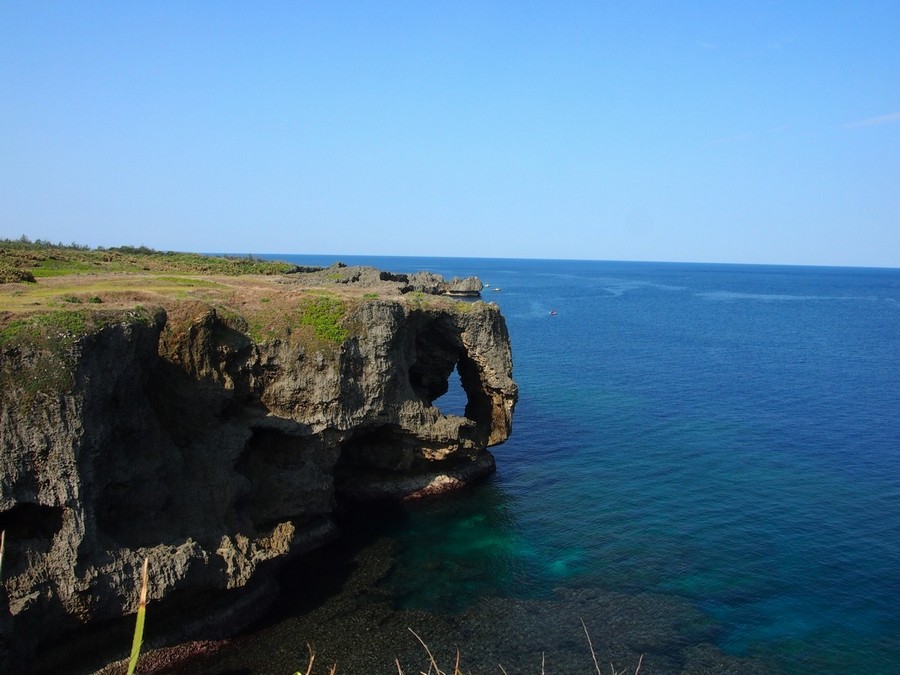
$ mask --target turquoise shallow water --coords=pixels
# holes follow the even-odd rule
[[[453,615],[509,599],[548,601],[562,593],[602,591],[637,597],[654,593],[698,610],[716,629],[674,642],[710,641],[726,655],[757,658],[769,670],[785,672],[900,672],[900,270],[593,262],[342,257],[348,264],[365,263],[403,273],[426,269],[448,275],[477,275],[490,284],[484,298],[499,303],[508,322],[521,396],[510,441],[494,449],[499,471],[491,480],[466,494],[415,506],[386,531],[394,546],[391,572],[377,584],[396,609]],[[436,403],[448,411],[460,406],[459,391]],[[298,263],[329,264],[336,257],[296,256]]]

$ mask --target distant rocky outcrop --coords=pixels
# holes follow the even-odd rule
[[[479,296],[484,286],[482,282],[475,276],[472,276],[461,279],[455,277],[451,279],[447,286],[447,294],[454,296],[460,296],[475,297]]]
[[[419,272],[408,276],[408,285],[402,290],[405,292],[418,292],[437,295],[446,292],[447,283],[442,276],[428,272]]]
[[[312,284],[354,286],[360,288],[374,288],[388,284],[402,293],[417,292],[432,295],[444,295],[468,297],[479,297],[484,285],[477,276],[462,278],[454,277],[448,281],[441,275],[426,271],[417,272],[412,274],[397,274],[383,271],[367,266],[349,266],[339,262],[326,268],[298,267],[292,278],[305,285]]]
[[[415,497],[457,487],[493,470],[493,459],[486,448],[508,438],[517,395],[506,323],[495,305],[436,299],[422,304],[396,292],[423,279],[343,267],[294,274],[278,281],[286,295],[302,277],[319,275],[323,283],[353,284],[370,278],[372,287],[396,290],[348,302],[339,340],[313,339],[298,329],[267,341],[254,340],[247,320],[238,313],[199,303],[173,301],[160,308],[112,317],[84,333],[60,333],[57,340],[6,345],[0,353],[0,529],[7,530],[0,612],[1,666],[20,669],[45,645],[57,646],[80,629],[135,612],[138,601],[138,572],[145,557],[150,566],[150,612],[184,631],[223,620],[233,630],[258,614],[273,590],[272,574],[284,560],[311,550],[337,534],[332,514],[339,500]],[[464,416],[445,415],[434,403],[445,391],[455,368],[468,398]]]

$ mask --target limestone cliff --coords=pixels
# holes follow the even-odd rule
[[[150,612],[179,608],[179,622],[187,622],[183,608],[222,607],[245,596],[234,589],[264,589],[279,562],[314,548],[335,534],[332,516],[338,500],[416,496],[454,487],[494,469],[488,447],[508,438],[516,396],[508,335],[502,316],[493,304],[370,293],[341,301],[336,332],[320,334],[311,325],[292,325],[289,311],[280,316],[284,329],[264,337],[233,298],[230,306],[208,301],[160,300],[158,309],[94,312],[87,325],[42,332],[41,338],[4,344],[0,360],[0,528],[7,532],[2,572],[9,616],[0,625],[7,659],[21,659],[79,627],[131,613],[136,610],[138,570],[145,556],[150,561]],[[455,368],[468,398],[464,417],[443,414],[433,403],[444,393]],[[265,290],[266,298],[297,297],[292,282],[273,280]]]

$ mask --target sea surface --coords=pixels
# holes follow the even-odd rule
[[[347,561],[323,565],[336,574],[330,584],[308,575],[309,596],[209,663],[205,672],[292,672],[306,665],[308,641],[317,649],[319,663],[338,661],[338,672],[397,672],[392,658],[426,658],[410,627],[430,646],[458,645],[465,672],[539,672],[544,657],[547,673],[595,672],[584,629],[602,665],[632,672],[643,655],[642,672],[900,673],[900,270],[808,267],[572,261],[281,255],[275,257],[303,264],[368,264],[400,273],[427,269],[450,277],[476,275],[487,284],[482,299],[499,304],[508,324],[520,397],[509,442],[493,448],[499,471],[487,482],[447,499],[415,504],[348,528]],[[450,392],[435,405],[459,415],[465,396],[454,382]]]

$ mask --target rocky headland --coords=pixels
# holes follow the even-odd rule
[[[337,535],[335,511],[374,499],[409,499],[457,488],[491,472],[495,465],[487,448],[508,438],[517,394],[506,325],[496,305],[447,299],[448,283],[430,274],[403,275],[336,265],[239,276],[148,271],[39,277],[38,284],[0,284],[0,528],[7,533],[0,591],[0,657],[4,671],[49,668],[54,655],[90,650],[116,634],[138,607],[139,571],[146,557],[150,568],[149,611],[171,629],[157,643],[237,630],[260,615],[277,592],[273,574],[288,560],[309,553]],[[445,414],[434,402],[445,393],[455,370],[468,399],[463,416]],[[480,282],[464,280],[459,289],[470,294]]]

